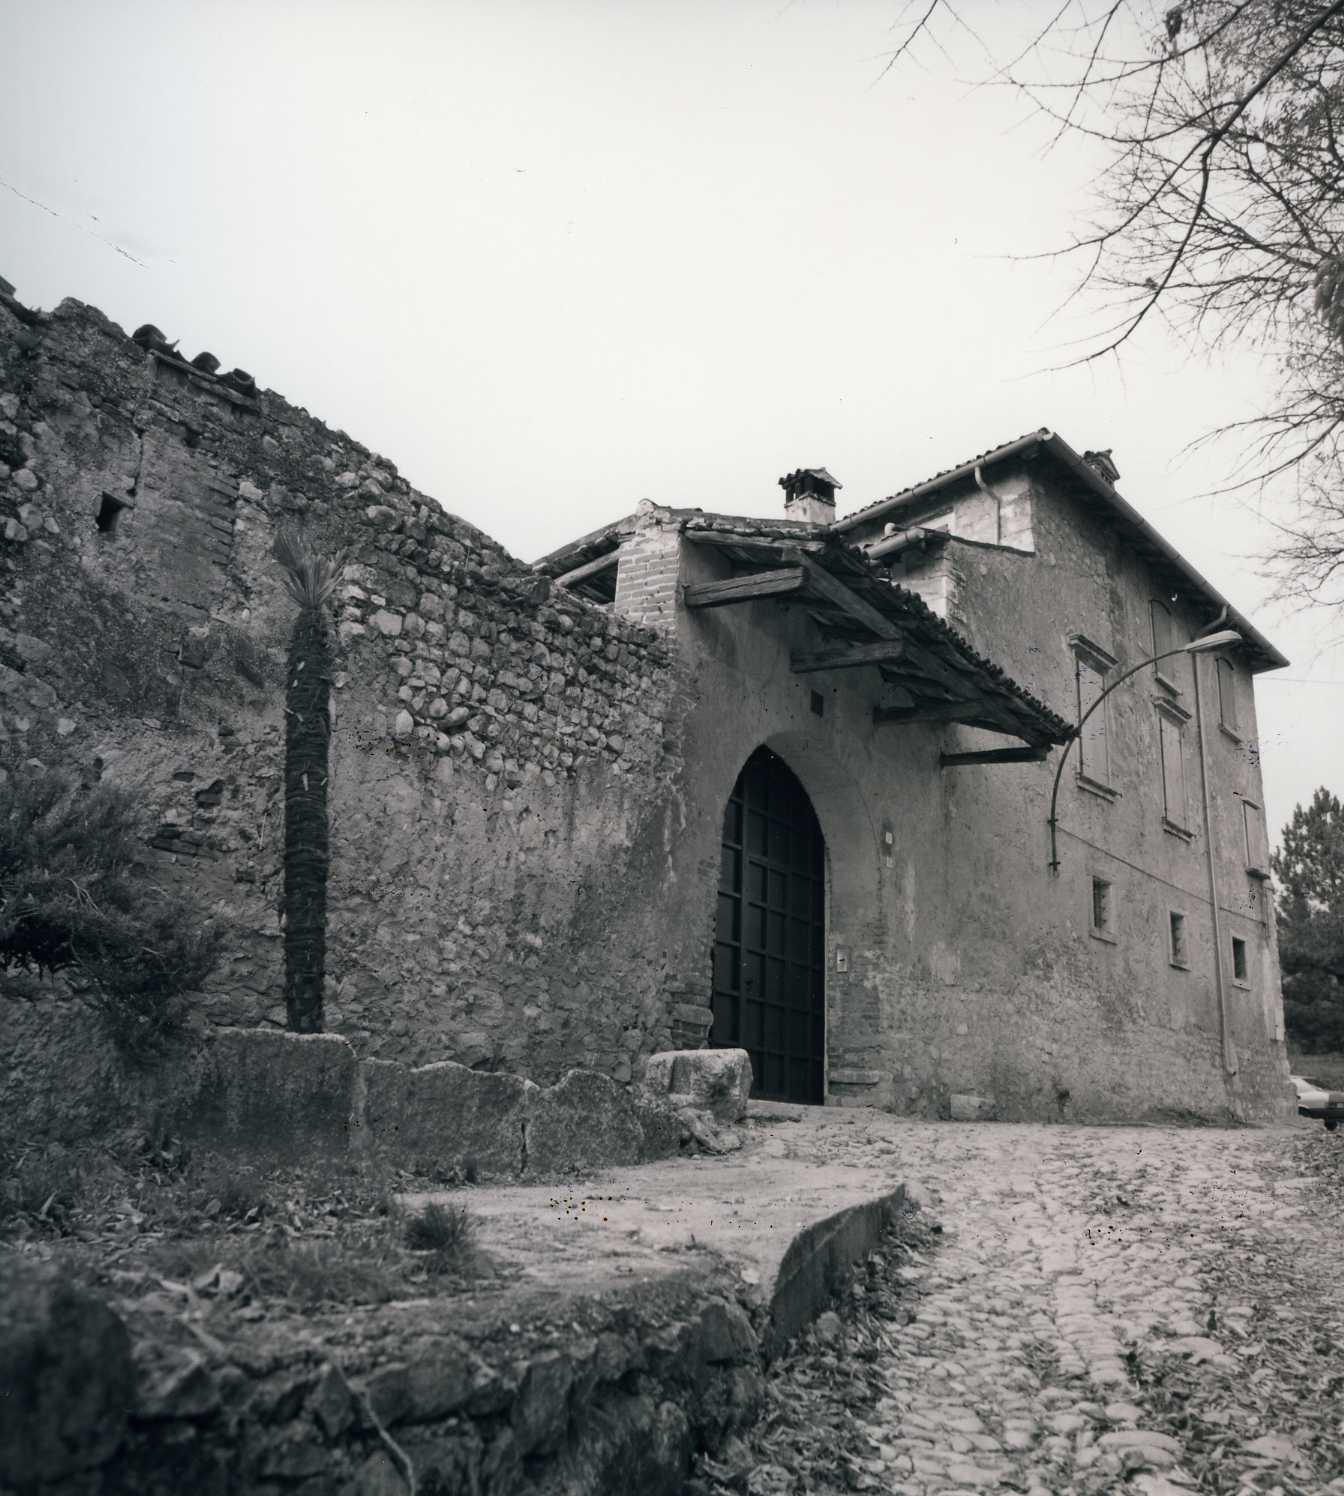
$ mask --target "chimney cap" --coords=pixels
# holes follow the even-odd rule
[[[1118,468],[1113,460],[1111,448],[1103,450],[1091,450],[1083,452],[1083,460],[1111,484],[1116,483],[1120,476]]]
[[[777,483],[785,490],[787,500],[809,495],[833,502],[835,491],[844,486],[823,467],[796,470],[780,478]]]

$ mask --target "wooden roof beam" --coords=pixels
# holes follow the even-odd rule
[[[830,573],[810,560],[802,557],[801,564],[807,578],[808,590],[816,597],[825,601],[868,629],[881,640],[895,640],[901,637],[901,630],[890,618],[862,599],[859,595]]]
[[[989,710],[988,703],[980,699],[958,699],[951,701],[927,702],[909,707],[893,707],[875,706],[873,710],[873,720],[875,724],[932,722],[964,722],[973,717],[983,717]]]
[[[685,584],[683,588],[683,600],[686,607],[692,609],[715,607],[753,601],[762,598],[801,593],[807,585],[807,576],[804,566],[798,565],[774,570],[747,573],[712,582]]]
[[[872,643],[839,646],[809,651],[794,651],[791,656],[791,670],[796,673],[846,669],[888,663],[900,660],[905,652],[905,641],[901,637]]]
[[[555,578],[554,585],[568,589],[608,570],[618,565],[619,559],[619,548],[603,555]]]
[[[1047,758],[1049,751],[1048,746],[1027,746],[964,752],[941,753],[939,761],[941,768],[1009,763],[1040,762]]]

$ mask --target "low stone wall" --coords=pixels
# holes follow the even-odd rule
[[[509,1306],[522,1323],[502,1324],[474,1298],[385,1306],[353,1333],[330,1323],[260,1323],[224,1343],[212,1336],[193,1336],[179,1318],[141,1323],[133,1310],[123,1319],[99,1299],[72,1287],[49,1268],[15,1259],[0,1263],[0,1287],[27,1311],[0,1339],[0,1366],[13,1396],[0,1400],[0,1490],[85,1496],[218,1496],[242,1490],[261,1496],[403,1496],[410,1491],[503,1496],[511,1492],[624,1493],[677,1496],[696,1448],[716,1449],[729,1433],[752,1422],[761,1407],[763,1312],[738,1301],[726,1275],[711,1283],[698,1271],[601,1297],[549,1294],[545,1304]]]
[[[196,1143],[223,1151],[290,1162],[354,1153],[422,1172],[451,1171],[483,1179],[530,1178],[629,1164],[677,1154],[682,1129],[674,1113],[640,1101],[626,1088],[601,1073],[574,1070],[547,1088],[513,1074],[475,1071],[449,1060],[412,1068],[391,1061],[361,1060],[349,1042],[337,1035],[299,1035],[268,1030],[219,1029],[206,1036],[203,1052],[179,1073],[176,1094],[167,1102],[176,1128]]]

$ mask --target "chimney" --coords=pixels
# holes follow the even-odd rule
[[[824,468],[797,470],[779,479],[779,484],[785,491],[785,518],[816,525],[830,524],[835,518],[835,491],[843,486]]]
[[[1113,485],[1118,481],[1120,474],[1112,458],[1112,449],[1107,449],[1100,451],[1084,451],[1083,460],[1108,482]]]

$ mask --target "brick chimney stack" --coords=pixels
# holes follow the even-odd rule
[[[816,525],[830,524],[835,518],[835,491],[843,486],[824,468],[797,470],[779,479],[779,484],[785,491],[785,518]]]

